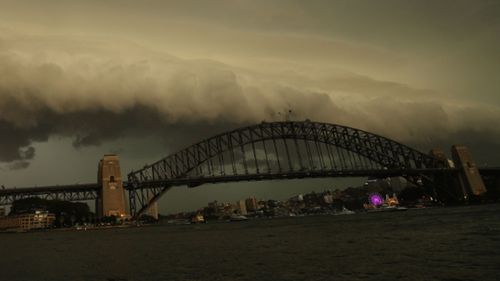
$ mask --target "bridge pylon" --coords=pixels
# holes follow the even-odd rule
[[[484,183],[477,166],[475,162],[472,158],[468,148],[462,145],[453,145],[451,151],[452,149],[452,157],[456,168],[460,169],[458,178],[460,186],[465,194],[467,200],[472,197],[478,197],[482,195],[487,191]]]
[[[96,211],[99,218],[110,216],[114,216],[119,218],[123,218],[127,217],[125,198],[125,192],[123,186],[119,161],[118,156],[113,154],[107,154],[99,161],[98,172],[98,183],[102,188],[100,192],[100,195],[96,202]]]
[[[445,168],[450,168],[453,173],[448,173],[436,174],[434,177],[434,183],[442,186],[438,189],[439,197],[443,202],[452,203],[466,203],[477,198],[482,196],[487,191],[481,175],[480,176],[479,170],[472,158],[468,148],[462,145],[454,145],[451,149],[452,160],[448,159],[442,150],[436,149],[431,150],[430,155],[438,159],[445,164]]]
[[[457,173],[438,173],[433,175],[431,184],[433,188],[434,195],[442,202],[447,203],[452,203],[465,202],[467,199],[467,195],[464,191],[459,182]],[[443,164],[446,169],[454,168],[454,164],[452,160],[448,159],[448,158],[442,149],[434,148],[428,153],[433,157],[439,160]]]

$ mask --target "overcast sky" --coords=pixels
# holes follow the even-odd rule
[[[117,1],[10,1],[0,0],[0,183],[6,186],[26,186],[96,181],[97,161],[105,154],[111,152],[120,154],[123,174],[159,159],[193,142],[216,133],[265,120],[279,120],[278,112],[293,109],[293,119],[302,120],[306,118],[356,127],[386,136],[426,151],[437,146],[449,151],[450,144],[467,144],[480,165],[500,165],[500,78],[500,1],[380,1],[293,1],[223,1]],[[330,180],[281,182],[271,187],[270,183],[210,186],[192,190],[178,189],[162,200],[162,211],[189,209],[214,199],[230,200],[255,193],[260,197],[282,196],[313,189],[319,190],[347,183]]]

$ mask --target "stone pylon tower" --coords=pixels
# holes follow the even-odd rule
[[[121,218],[127,217],[125,199],[125,194],[122,182],[119,160],[118,156],[113,154],[107,154],[100,160],[98,170],[98,182],[102,187],[100,199],[96,203],[96,209],[98,217],[101,218],[107,216],[115,216]]]
[[[467,197],[471,195],[475,196],[479,196],[483,194],[487,191],[483,181],[476,164],[473,160],[467,147],[459,145],[453,145],[452,148],[452,155],[454,163],[456,168],[460,169],[459,180],[462,188]]]

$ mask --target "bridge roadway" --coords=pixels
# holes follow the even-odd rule
[[[283,180],[286,179],[319,178],[352,177],[369,177],[382,178],[400,176],[412,176],[427,175],[447,173],[454,173],[458,171],[458,169],[440,168],[438,169],[418,169],[402,170],[396,169],[374,170],[342,170],[338,171],[330,170],[304,171],[292,171],[280,173],[240,174],[242,175],[226,175],[191,178],[182,178],[153,181],[144,181],[142,185],[146,187],[151,186],[153,187],[164,186],[168,187],[185,185],[189,187],[195,187],[204,184],[209,184],[245,181]],[[128,189],[133,189],[133,187],[125,187]]]
[[[427,175],[447,173],[456,173],[458,169],[412,169],[410,170],[389,169],[385,170],[354,170],[334,171],[330,170],[306,171],[300,171],[281,173],[268,173],[243,175],[226,175],[192,178],[187,177],[160,181],[149,181],[144,183],[140,188],[142,189],[163,187],[167,188],[175,186],[183,186],[194,187],[205,184],[211,184],[228,182],[249,181],[277,180],[284,179],[318,178],[337,177],[376,177],[381,178],[399,176],[412,176]],[[75,201],[96,200],[100,195],[101,186],[96,183],[89,183],[85,184],[63,185],[50,186],[30,187],[0,189],[0,205],[10,205],[16,200],[32,197],[39,197],[45,199],[56,199],[70,201]],[[487,167],[478,169],[483,177],[500,177],[500,167]],[[135,189],[124,182],[123,184],[126,190]]]
[[[256,181],[271,180],[290,179],[313,178],[340,177],[378,177],[383,178],[387,177],[404,175],[415,176],[423,174],[429,175],[435,173],[452,173],[456,170],[444,169],[413,169],[411,170],[345,170],[335,171],[331,170],[305,171],[293,171],[282,173],[271,173],[232,175],[226,175],[203,177],[191,178],[187,177],[171,179],[160,181],[152,181],[146,182],[140,188],[142,189],[150,187],[165,187],[182,186],[195,187],[203,184],[245,181]],[[101,187],[98,183],[90,183],[86,184],[64,185],[12,188],[0,190],[0,205],[9,205],[16,200],[31,197],[39,197],[45,199],[55,199],[71,201],[75,201],[94,200],[98,198]],[[126,190],[135,189],[125,182],[123,184]]]
[[[43,199],[57,199],[69,201],[74,201],[93,200],[99,198],[100,186],[96,183],[90,183],[88,184],[60,185],[52,186],[28,187],[1,189],[0,192],[0,205],[11,205],[16,200],[31,197],[39,197]]]

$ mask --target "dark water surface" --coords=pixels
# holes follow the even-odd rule
[[[0,280],[231,280],[455,280],[500,280],[500,204],[491,205],[415,210],[393,213],[360,214],[348,216],[325,216],[262,220],[233,223],[217,223],[202,225],[173,225],[92,231],[48,232],[0,235]]]

